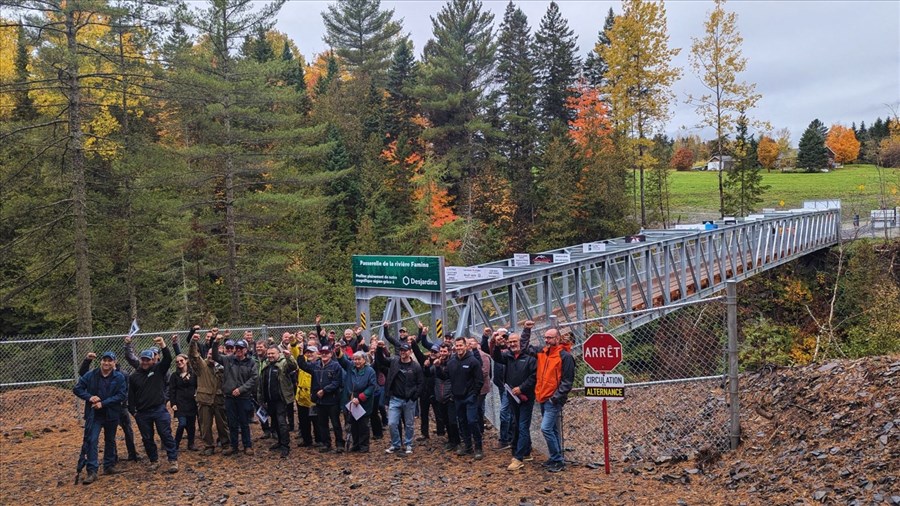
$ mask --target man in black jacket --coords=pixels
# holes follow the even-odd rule
[[[456,415],[463,445],[457,452],[457,455],[464,456],[472,453],[474,444],[475,460],[483,460],[482,435],[479,425],[477,400],[484,381],[481,361],[476,358],[468,348],[466,338],[459,336],[454,343],[454,354],[450,357],[447,370],[436,369],[437,379],[444,379],[449,378],[456,411]]]
[[[534,390],[536,382],[537,362],[535,357],[522,349],[520,334],[513,333],[504,338],[501,334],[494,336],[493,347],[493,357],[496,362],[504,364],[504,375],[501,379],[501,395],[507,398],[512,417],[511,424],[513,428],[512,440],[513,458],[507,469],[513,471],[524,468],[523,460],[530,455],[531,449],[530,428],[535,399]]]
[[[340,422],[340,397],[343,390],[344,371],[340,364],[333,358],[333,349],[328,345],[324,345],[318,348],[319,358],[308,362],[305,356],[298,361],[299,368],[311,375],[311,396],[316,405],[317,415],[316,423],[322,447],[318,451],[325,453],[331,451],[331,438],[329,432],[329,421],[331,425],[335,436],[335,452],[342,453],[344,448],[343,429]]]
[[[134,434],[131,423],[131,418],[127,406],[127,392],[126,397],[122,404],[124,408],[120,410],[119,417],[119,427],[121,427],[124,437],[128,456],[127,461],[138,461],[142,459],[137,453],[134,438]],[[79,377],[85,375],[90,369],[93,361],[96,357],[96,353],[90,352],[83,361],[78,372]],[[116,369],[125,376],[126,389],[128,384],[129,374],[123,372],[117,362]],[[118,462],[118,454],[116,453],[115,457]]]
[[[213,360],[221,364],[224,369],[222,389],[225,400],[225,408],[229,430],[230,448],[223,450],[222,454],[226,456],[234,454],[238,451],[238,435],[240,434],[245,454],[253,455],[249,424],[254,411],[252,397],[257,390],[258,370],[258,365],[247,353],[248,343],[242,339],[234,343],[234,355],[220,355],[218,348],[218,335],[213,348]]]
[[[129,409],[133,411],[150,464],[149,469],[154,472],[159,468],[158,457],[158,448],[154,440],[154,425],[159,435],[167,454],[169,464],[168,473],[178,472],[177,450],[171,430],[171,417],[165,406],[166,398],[165,390],[166,386],[165,378],[172,361],[172,355],[162,337],[155,337],[154,341],[161,353],[161,360],[154,363],[154,353],[150,350],[142,351],[139,358],[140,366],[129,378]]]
[[[424,382],[424,377],[422,369],[418,362],[412,360],[412,350],[409,344],[401,342],[398,347],[399,355],[388,359],[381,341],[375,355],[376,367],[386,372],[385,391],[388,401],[388,419],[391,438],[391,445],[385,453],[395,453],[401,449],[401,440],[399,424],[402,415],[405,431],[405,454],[411,454],[413,445],[415,408]]]

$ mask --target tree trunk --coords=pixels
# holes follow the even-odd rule
[[[240,283],[237,264],[237,255],[234,201],[234,174],[233,159],[230,155],[226,158],[225,167],[225,224],[227,255],[227,275],[230,292],[230,322],[234,324],[241,321],[240,293]],[[225,122],[226,136],[230,129],[230,121],[226,116]]]
[[[92,303],[90,263],[87,232],[87,206],[84,143],[82,128],[80,84],[77,57],[78,50],[74,14],[71,8],[66,8],[65,21],[69,66],[61,72],[68,95],[68,117],[69,137],[65,161],[73,174],[73,186],[72,190],[74,221],[74,254],[75,260],[76,310],[77,334],[86,336],[92,334]]]

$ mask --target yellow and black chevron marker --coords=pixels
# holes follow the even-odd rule
[[[439,341],[443,339],[443,330],[442,321],[441,319],[437,319],[435,328],[436,332],[436,337]]]
[[[360,324],[365,330],[367,327],[367,322],[366,313],[361,311],[360,316]]]

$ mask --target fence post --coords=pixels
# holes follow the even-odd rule
[[[267,342],[268,338],[268,329],[267,325],[263,324],[261,328],[261,341],[265,343]]]
[[[78,351],[77,340],[73,338],[71,341],[72,345],[73,374],[73,378],[78,379],[78,372],[80,367],[80,363],[78,357]]]
[[[738,380],[738,338],[737,315],[737,281],[726,281],[727,328],[728,336],[728,378],[730,417],[730,448],[733,450],[737,448],[740,441],[740,414]]]

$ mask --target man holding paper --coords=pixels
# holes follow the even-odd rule
[[[496,362],[504,364],[504,375],[502,379],[511,410],[513,431],[512,440],[512,447],[513,457],[507,469],[513,471],[524,468],[524,461],[531,453],[530,427],[535,398],[535,391],[537,368],[537,360],[533,355],[522,349],[520,335],[512,332],[505,340],[495,335],[492,350],[493,357]],[[534,322],[528,321],[525,326],[529,334]]]
[[[289,350],[282,351],[276,346],[270,346],[266,352],[267,363],[260,373],[258,384],[258,399],[265,406],[273,432],[277,434],[278,441],[270,449],[274,451],[280,451],[281,458],[286,458],[290,451],[290,442],[288,418],[288,408],[293,405],[295,389],[292,378],[296,376],[298,368],[297,363]]]

